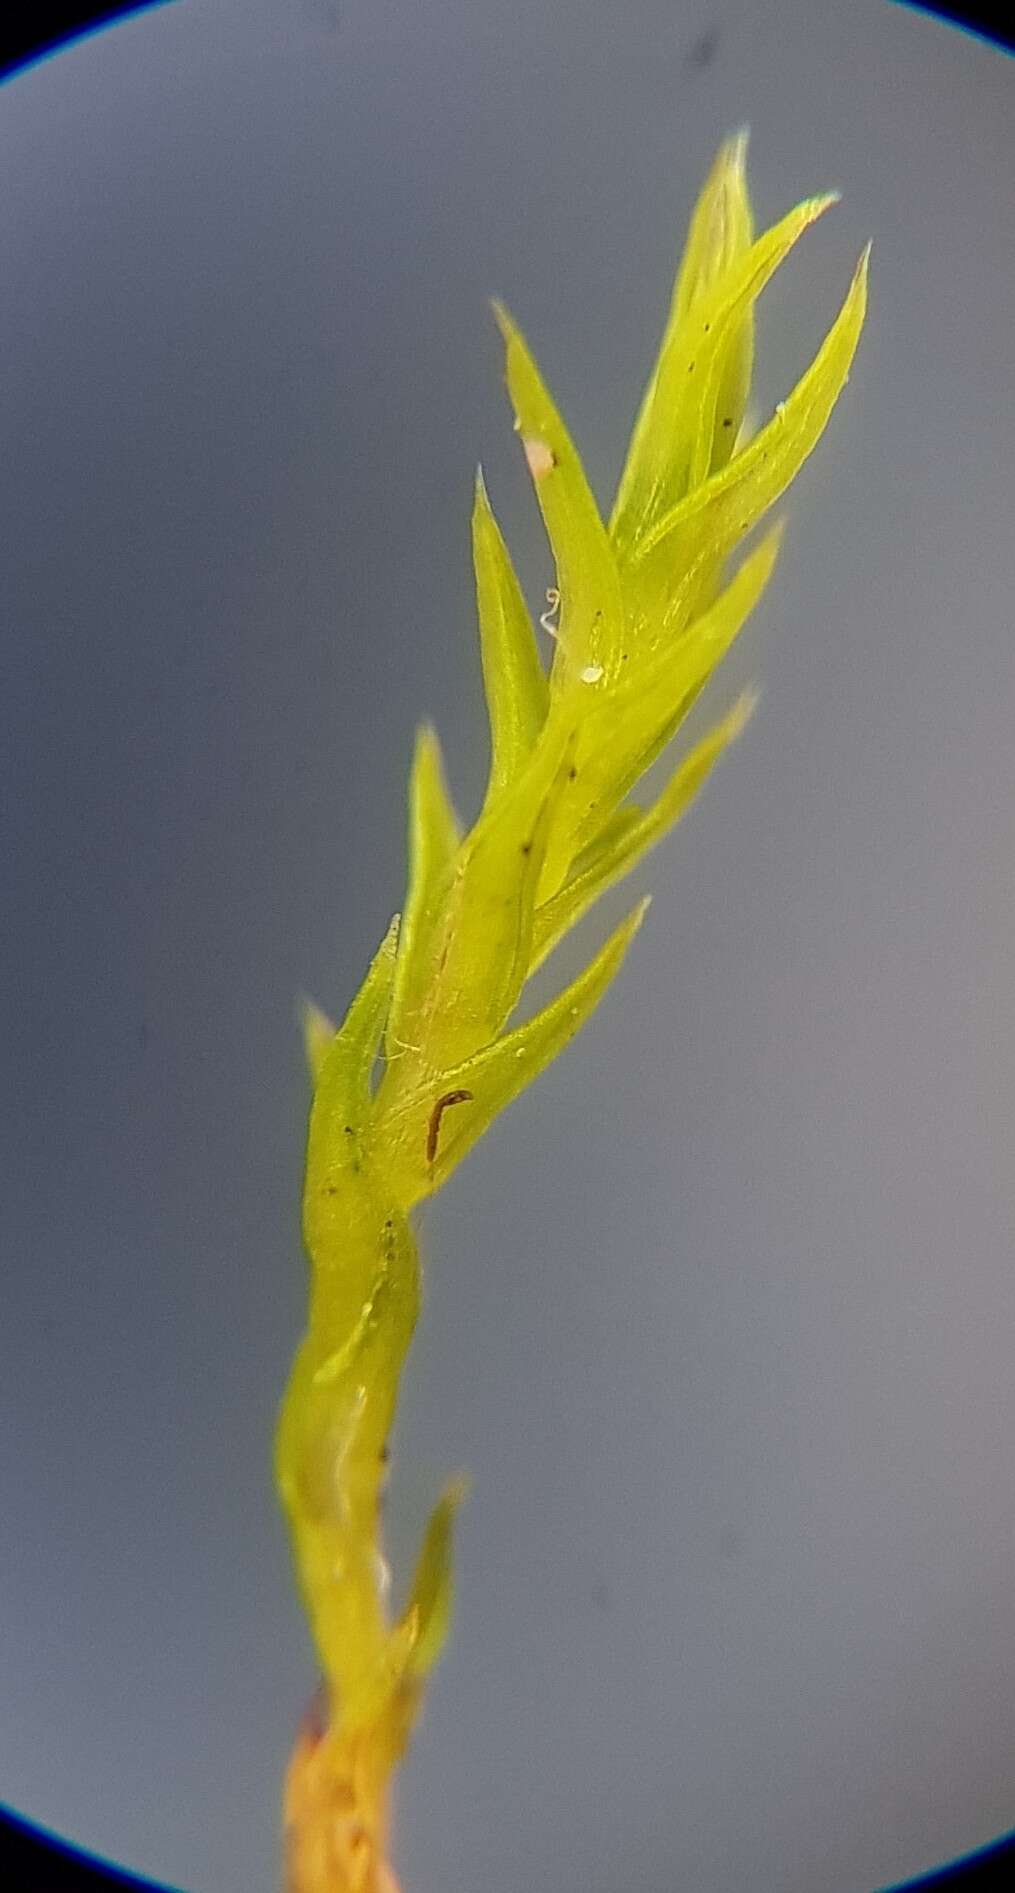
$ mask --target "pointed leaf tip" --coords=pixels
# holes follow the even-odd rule
[[[418,1561],[405,1620],[412,1625],[412,1646],[409,1664],[412,1673],[421,1679],[433,1668],[447,1639],[453,1602],[452,1544],[455,1515],[467,1495],[471,1482],[467,1475],[459,1475],[448,1483],[429,1521]]]
[[[301,995],[297,1002],[297,1018],[303,1041],[308,1070],[312,1081],[316,1082],[337,1030],[335,1023],[309,996]]]
[[[734,703],[726,721],[726,730],[730,740],[735,740],[742,734],[753,717],[761,701],[762,691],[760,685],[752,684],[743,690]]]
[[[601,663],[609,674],[616,670],[625,619],[618,572],[606,530],[580,457],[525,338],[504,305],[496,301],[493,309],[506,345],[506,381],[515,421],[556,565],[560,604],[553,682],[556,693],[588,666]]]
[[[472,516],[472,545],[483,672],[491,735],[491,763],[486,802],[520,775],[546,718],[548,687],[526,602],[479,471]]]
[[[507,342],[515,326],[506,305],[502,299],[496,296],[491,296],[489,300],[491,311],[502,336]]]
[[[459,825],[445,782],[441,748],[434,724],[426,721],[418,726],[410,779],[409,804],[409,885],[400,932],[387,1032],[395,1047],[413,1039],[413,1015],[425,998],[430,976],[430,953],[451,863],[460,839]]]

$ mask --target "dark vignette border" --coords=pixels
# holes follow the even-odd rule
[[[78,1850],[52,1834],[0,1805],[0,1880],[9,1893],[177,1893]],[[68,43],[136,15],[182,0],[132,0],[129,4],[90,6],[79,0],[30,0],[30,4],[7,6],[0,21],[0,82],[55,53]],[[1015,1832],[1007,1837],[924,1877],[885,1889],[881,1893],[1008,1893],[1015,1885]],[[1009,50],[1015,49],[1015,21],[997,5],[930,4],[930,0],[885,0],[944,20]]]

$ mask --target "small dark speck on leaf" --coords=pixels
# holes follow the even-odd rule
[[[713,63],[718,50],[721,36],[719,26],[713,25],[700,33],[691,44],[687,53],[687,64],[698,70],[704,70]]]

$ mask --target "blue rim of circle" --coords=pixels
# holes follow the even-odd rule
[[[10,1893],[33,1893],[42,1886],[49,1893],[178,1893],[178,1889],[146,1879],[75,1846],[0,1802],[0,1868]],[[7,27],[0,39],[0,84],[55,55],[68,45],[142,13],[171,4],[177,0],[133,0],[124,5],[50,4],[37,0],[31,11],[32,28]],[[1015,1828],[1011,1833],[920,1877],[878,1889],[878,1893],[982,1893],[1015,1886]],[[908,0],[885,0],[964,30],[988,44],[1015,51],[1015,24],[988,4],[963,6]]]

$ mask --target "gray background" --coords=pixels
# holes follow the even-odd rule
[[[298,990],[340,1009],[401,892],[405,771],[416,717],[437,717],[462,808],[473,810],[485,762],[466,529],[478,456],[535,600],[551,576],[508,415],[487,294],[508,297],[608,495],[661,317],[688,207],[720,136],[749,119],[760,217],[830,184],[846,194],[762,302],[760,398],[774,403],[810,357],[868,233],[875,238],[871,324],[845,402],[793,499],[780,575],[707,708],[760,677],[761,712],[675,840],[637,878],[657,899],[619,988],[587,1034],[506,1119],[421,1221],[429,1295],[404,1394],[391,1512],[396,1573],[446,1472],[465,1465],[476,1479],[461,1531],[458,1625],[398,1795],[398,1854],[409,1893],[864,1892],[1015,1825],[1015,765],[1012,63],[997,51],[884,0],[344,0],[186,0],[72,48],[0,89],[0,513],[3,517],[0,1486],[0,1798],[111,1856],[202,1893],[268,1893],[275,1883],[278,1775],[313,1672],[269,1479],[269,1433],[303,1312],[297,1209],[306,1095],[292,1019]],[[562,977],[605,931],[601,912],[553,974]]]

